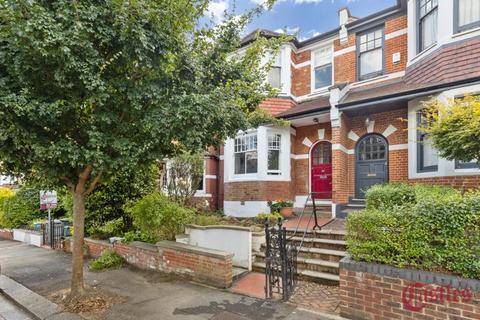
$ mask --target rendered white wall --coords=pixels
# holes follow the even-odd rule
[[[224,212],[227,216],[242,217],[254,217],[260,213],[269,213],[270,209],[267,201],[224,201]]]
[[[195,246],[224,251],[229,252],[234,254],[233,259],[233,266],[245,268],[250,271],[252,268],[252,233],[250,228],[234,228],[218,226],[210,226],[201,228],[191,227],[186,227],[186,232],[189,236],[189,244]]]
[[[13,238],[14,240],[23,242],[32,245],[40,247],[43,245],[43,235],[39,233],[26,230],[18,229],[14,229],[13,232]]]

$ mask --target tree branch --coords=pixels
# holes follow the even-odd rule
[[[79,180],[75,188],[75,191],[80,191],[83,193],[84,193],[85,185],[93,169],[91,165],[87,165],[79,175]]]
[[[103,174],[103,171],[100,171],[95,177],[93,181],[90,184],[88,188],[84,193],[86,195],[90,194],[95,188],[96,186],[99,182]]]
[[[72,191],[74,190],[75,186],[72,181],[68,178],[64,176],[62,176],[61,175],[60,180],[64,182],[68,188]]]

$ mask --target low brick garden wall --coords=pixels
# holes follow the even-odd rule
[[[474,319],[480,319],[480,281],[467,279],[445,274],[408,269],[403,269],[377,264],[351,261],[347,256],[340,263],[340,285],[341,315],[350,319]]]
[[[13,230],[7,229],[0,229],[0,239],[11,240],[13,240]]]
[[[141,242],[132,242],[128,244],[117,242],[111,244],[106,241],[102,241],[89,239],[85,239],[85,243],[89,256],[94,258],[98,257],[106,250],[114,251],[121,256],[131,265],[138,268],[146,270],[155,270],[189,277],[194,281],[221,288],[226,288],[231,286],[233,279],[233,269],[232,262],[233,254],[226,252],[193,246],[170,241],[161,241],[155,245]],[[71,252],[71,240],[67,239],[64,246],[65,252]]]

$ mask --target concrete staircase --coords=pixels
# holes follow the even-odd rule
[[[331,204],[318,203],[317,199],[316,205],[317,215],[318,219],[327,219],[331,218],[332,214],[332,208]],[[294,212],[298,215],[302,213],[303,210],[305,214],[312,214],[313,212],[313,203],[312,201],[308,201],[304,209],[302,208],[294,208]]]
[[[339,285],[339,262],[346,254],[345,231],[341,230],[307,230],[303,244],[298,253],[297,264],[297,273],[300,278],[308,281],[312,281],[330,285]],[[260,252],[254,253],[254,261],[253,266],[255,271],[264,272],[265,268],[265,245],[262,245]],[[287,229],[287,236],[290,242],[294,243],[299,247],[305,230],[299,230],[294,234],[295,229]]]

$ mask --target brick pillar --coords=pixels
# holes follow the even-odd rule
[[[349,175],[353,174],[351,166],[349,165],[350,159],[351,160],[347,152],[349,125],[349,118],[343,113],[337,121],[332,121],[332,161],[333,173],[332,190],[333,188],[332,200],[334,204],[345,204],[348,200],[351,179]]]

